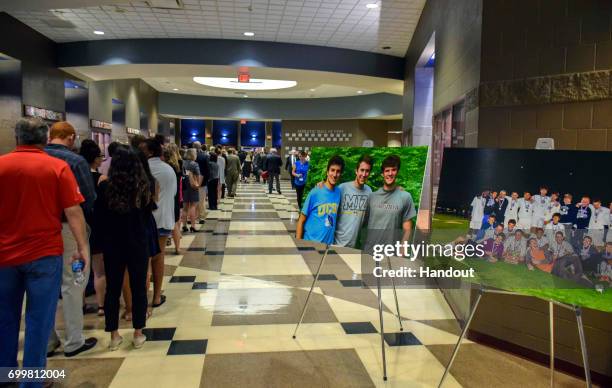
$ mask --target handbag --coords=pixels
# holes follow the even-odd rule
[[[189,181],[190,187],[194,190],[198,190],[200,186],[199,183],[199,181],[196,175],[195,175],[190,171],[188,169],[187,174]]]
[[[265,180],[268,179],[269,174],[268,171],[263,171],[261,174],[261,178]]]

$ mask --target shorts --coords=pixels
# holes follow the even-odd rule
[[[158,228],[158,232],[160,237],[167,237],[171,235],[172,234],[172,230],[167,229],[163,228]]]

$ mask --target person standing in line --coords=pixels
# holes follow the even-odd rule
[[[216,148],[217,159],[217,163],[219,167],[219,180],[220,184],[219,185],[218,194],[217,198],[221,198],[221,199],[225,198],[226,180],[226,166],[227,162],[225,152],[219,145]]]
[[[339,185],[341,196],[337,227],[335,232],[334,245],[353,248],[356,248],[358,240],[359,233],[363,224],[368,206],[369,198],[372,193],[372,188],[366,184],[371,172],[373,162],[369,155],[362,155],[358,161],[355,172],[355,180],[349,182],[345,182]],[[302,151],[303,155],[300,159],[306,159],[306,153]]]
[[[267,174],[268,176],[267,169],[267,168],[268,149],[264,148],[262,153],[261,162],[261,171],[266,173],[262,176],[262,182],[264,185],[266,184],[268,179]]]
[[[478,196],[474,197],[471,203],[471,209],[470,231],[471,235],[475,237],[477,233],[482,227],[482,220],[484,216],[484,211],[487,200],[489,194],[489,190],[485,190]]]
[[[345,165],[344,161],[341,157],[336,155],[329,159],[327,166],[327,176],[323,188],[315,187],[309,193],[302,207],[300,215],[297,222],[296,231],[296,238],[323,243],[330,246],[334,241],[334,237],[337,221],[338,209],[341,198],[341,194],[340,190],[337,186]]]
[[[242,174],[242,176],[244,183],[249,183],[251,173],[252,169],[252,152],[247,152],[249,153],[246,153],[245,159],[243,163]]]
[[[180,244],[181,234],[180,225],[182,202],[182,160],[179,153],[178,146],[174,143],[169,143],[164,147],[163,156],[163,160],[171,166],[175,173],[177,185],[177,189],[174,201],[174,222],[175,222],[172,233],[172,237],[175,248],[175,254],[177,255],[181,254],[180,249]]]
[[[292,150],[289,154],[286,159],[285,165],[285,169],[291,176],[296,162],[299,158],[298,156],[300,153],[299,154],[297,150]],[[296,189],[296,183],[293,178],[292,180],[291,178],[291,185],[292,189]]]
[[[219,166],[217,162],[219,158],[216,153],[211,153],[209,157],[209,169],[210,173],[209,178],[207,184],[209,196],[209,210],[218,210],[218,193],[220,184],[219,182],[220,170]]]
[[[80,205],[84,200],[70,166],[64,161],[46,154],[43,149],[47,141],[48,128],[41,118],[22,118],[16,123],[15,134],[17,145],[13,151],[0,157],[0,214],[0,350],[0,368],[17,368],[20,326],[24,294],[28,300],[25,312],[25,335],[22,368],[46,368],[48,338],[53,329],[63,273],[63,222],[67,223],[75,241],[76,248],[70,251],[69,268],[74,260],[81,260],[86,270],[90,265],[89,247],[83,210]],[[70,270],[71,279],[74,283],[74,276]]]
[[[126,268],[129,277],[132,320],[134,330],[133,343],[135,348],[141,348],[147,339],[142,330],[145,326],[147,314],[147,291],[146,287],[149,258],[152,254],[147,243],[147,234],[150,202],[153,201],[150,189],[150,183],[139,156],[132,150],[125,148],[119,148],[113,158],[108,179],[100,183],[100,197],[96,204],[95,212],[99,230],[105,230],[102,242],[107,283],[105,299],[105,331],[111,334],[109,349],[113,351],[118,349],[123,340],[118,331],[120,299]]]
[[[234,198],[236,194],[237,185],[241,169],[241,165],[240,160],[236,153],[235,149],[230,148],[227,156],[225,169],[226,173],[226,179],[228,194],[228,198]]]
[[[109,144],[107,148],[107,153],[106,157],[101,164],[99,168],[99,172],[104,176],[108,176],[108,172],[112,159],[112,157],[117,148],[121,146],[121,143],[114,141]]]
[[[183,217],[184,215],[182,232],[198,232],[195,228],[196,222],[196,210],[199,200],[199,187],[201,183],[201,177],[199,167],[196,162],[197,154],[195,149],[191,148],[186,151],[186,157],[183,163],[183,170],[186,177],[184,180],[183,195],[184,208]],[[187,227],[187,222],[188,218],[191,222],[191,226],[189,230]]]
[[[268,174],[268,193],[272,195],[273,183],[276,182],[276,190],[278,194],[282,194],[280,186],[280,175],[282,164],[282,160],[275,148],[271,148],[269,154],[266,159],[266,170]]]
[[[298,209],[301,209],[304,189],[307,182],[307,176],[309,167],[309,163],[306,159],[306,153],[303,151],[301,151],[299,160],[296,161],[293,165],[291,173],[293,186],[295,187],[298,206]]]
[[[374,246],[378,244],[395,244],[399,242],[409,242],[413,226],[413,219],[416,215],[416,211],[412,197],[408,192],[400,189],[397,180],[401,165],[401,161],[398,155],[389,155],[382,161],[381,172],[383,179],[383,187],[370,195],[366,216],[367,230],[367,235],[365,240],[364,249],[368,254],[372,254]]]
[[[202,178],[202,184],[199,189],[199,200],[197,210],[198,224],[205,224],[206,212],[206,204],[207,192],[206,185],[208,181],[209,177],[208,162],[209,156],[207,152],[203,149],[201,144],[198,140],[193,143],[193,148],[195,148],[197,153],[196,162],[200,170],[200,174]]]
[[[164,272],[164,263],[166,243],[171,234],[175,224],[174,213],[175,196],[177,191],[176,175],[171,166],[161,160],[163,151],[162,146],[156,139],[147,139],[144,146],[143,151],[148,158],[149,167],[151,172],[158,184],[159,188],[158,197],[156,203],[156,209],[152,212],[158,229],[160,252],[156,255],[154,255],[151,262],[154,286],[154,291],[152,303],[152,307],[159,307],[165,302],[166,298],[162,293],[162,287]]]
[[[518,204],[518,217],[517,228],[523,231],[528,234],[531,228],[533,215],[533,201],[530,192],[526,191],[524,194],[523,198],[519,199]]]
[[[106,279],[104,269],[102,249],[100,243],[100,231],[95,230],[95,223],[94,221],[95,215],[92,211],[86,221],[90,228],[90,235],[89,237],[92,263],[91,268],[94,275],[94,286],[98,308],[98,316],[104,316],[104,298],[106,287]],[[96,194],[99,195],[98,191],[99,183],[108,177],[98,172],[99,167],[102,161],[102,156],[100,147],[91,139],[85,139],[82,143],[79,153],[89,164],[92,178],[96,188]]]
[[[64,249],[64,262],[62,280],[62,302],[65,330],[64,353],[66,357],[73,357],[94,347],[98,340],[94,337],[86,338],[83,334],[83,312],[84,301],[83,297],[87,281],[80,283],[75,283],[71,265],[74,252],[78,249],[78,245],[68,223],[64,220],[62,224],[62,234]],[[87,161],[81,156],[73,152],[77,136],[75,129],[69,122],[55,122],[51,127],[49,133],[49,143],[44,150],[49,155],[67,162],[73,172],[85,201],[81,204],[85,218],[90,219],[96,197],[95,185]],[[53,354],[61,345],[60,339],[55,329],[51,333],[48,343],[48,353]],[[84,268],[84,278],[89,279],[90,266]]]
[[[260,183],[260,176],[262,168],[261,163],[262,162],[261,157],[261,153],[260,149],[256,149],[253,158],[253,173],[255,176],[257,184],[258,183]]]
[[[510,199],[509,197],[508,202],[504,216],[504,220],[506,225],[509,220],[515,220],[515,222],[518,218],[518,203],[519,197],[518,192],[516,192],[512,191]]]

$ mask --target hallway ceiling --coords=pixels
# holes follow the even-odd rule
[[[171,38],[232,39],[267,41],[336,47],[387,54],[401,57],[405,55],[426,0],[158,0],[123,2],[112,0],[11,0],[0,5],[0,10],[6,10],[13,16],[56,42],[110,39]],[[178,1],[178,5],[170,9],[153,6],[163,3],[172,7]],[[93,31],[103,31],[105,35],[96,35]],[[254,36],[245,36],[244,32],[253,32]],[[376,4],[377,8],[369,8],[367,4]]]
[[[192,78],[201,76],[212,77],[237,77],[239,68],[234,66],[199,65],[159,64],[128,64],[126,65],[106,65],[63,68],[63,70],[79,78],[94,81],[121,79],[141,79],[160,92],[208,96],[244,98],[245,93],[250,98],[320,98],[354,96],[378,93],[403,94],[403,81],[391,79],[341,73],[261,67],[247,69],[252,78],[290,80],[297,81],[297,85],[287,89],[252,91],[245,92],[232,89],[224,89],[207,86],[196,83]]]

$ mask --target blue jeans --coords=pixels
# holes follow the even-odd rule
[[[25,317],[25,337],[23,367],[33,367],[44,368],[46,364],[47,343],[54,321],[60,290],[63,263],[62,256],[48,256],[17,266],[0,268],[0,367],[17,367],[18,340],[24,292],[27,297]]]

